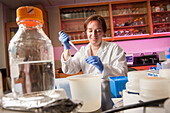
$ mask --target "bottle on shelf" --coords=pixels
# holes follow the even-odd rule
[[[160,11],[164,11],[164,7],[163,4],[160,4]]]
[[[167,11],[170,11],[170,4],[167,4]]]
[[[128,14],[132,14],[132,9],[130,8],[128,8],[127,11]]]
[[[118,36],[118,31],[114,31],[114,36]]]
[[[12,87],[12,93],[15,99],[21,97],[29,100],[30,99],[32,100],[37,99],[36,96],[42,94],[49,95],[53,93],[55,89],[55,79],[54,58],[53,47],[51,41],[47,36],[42,29],[43,23],[44,23],[43,18],[42,11],[39,9],[35,7],[29,6],[22,6],[24,7],[19,7],[17,10],[17,18],[16,20],[19,27],[18,31],[17,32],[11,40],[9,44],[9,48],[8,49],[9,53],[10,71]]]
[[[162,69],[170,69],[170,47],[169,48],[169,54],[167,55],[166,56],[166,61],[162,62],[161,65]]]
[[[158,32],[158,28],[155,26],[153,30],[153,33],[157,33]]]
[[[162,22],[161,17],[161,15],[157,14],[155,18],[155,23],[161,23]]]
[[[136,18],[133,22],[133,25],[138,25],[137,20]]]
[[[160,12],[160,6],[156,6],[155,8],[155,12]]]
[[[139,19],[139,25],[143,25],[143,20],[141,16]]]
[[[166,19],[166,14],[162,14],[162,23],[166,23],[167,22]]]
[[[129,29],[129,35],[135,35],[133,33],[133,29]]]
[[[154,12],[155,12],[155,6],[152,6],[151,11]]]

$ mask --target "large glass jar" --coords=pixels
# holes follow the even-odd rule
[[[43,17],[42,12],[40,9],[33,7],[29,6],[25,6],[17,9],[17,23],[19,27],[18,31],[17,32],[11,40],[9,46],[8,51],[9,49],[10,70],[11,81],[12,85],[12,92],[15,98],[27,96],[25,97],[29,98],[29,95],[34,98],[34,94],[40,93],[41,94],[42,93],[46,95],[50,95],[54,91],[55,87],[55,81],[54,60],[53,47],[51,41],[47,36],[42,29],[43,23]]]

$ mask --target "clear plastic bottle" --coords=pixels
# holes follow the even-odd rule
[[[12,88],[12,92],[15,98],[24,97],[29,98],[38,96],[36,95],[38,94],[42,94],[49,95],[54,92],[55,86],[55,81],[54,58],[53,47],[51,41],[47,36],[42,29],[43,23],[44,23],[43,18],[42,11],[39,9],[35,7],[29,6],[24,6],[17,9],[17,18],[16,20],[19,27],[18,31],[17,32],[11,40],[9,46],[8,50],[9,52],[10,68],[10,72]]]
[[[169,49],[169,54],[167,55],[166,56],[166,61],[162,62],[161,65],[162,69],[170,69],[170,48]]]

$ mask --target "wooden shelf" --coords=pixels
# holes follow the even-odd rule
[[[152,12],[152,14],[159,14],[166,13],[170,13],[170,11],[161,11],[159,12]]]
[[[85,30],[71,30],[69,31],[63,31],[66,33],[76,33],[81,32],[85,32]],[[112,29],[110,28],[106,29],[108,30]]]
[[[115,36],[114,39],[115,41],[122,40],[136,39],[147,38],[151,37],[150,34],[142,34],[140,35],[135,35],[121,36]]]
[[[128,26],[116,27],[113,28],[116,29],[124,29],[131,28],[144,27],[149,26],[146,24],[142,24],[144,25],[140,25]]]
[[[75,33],[80,32],[84,32],[84,30],[71,30],[69,31],[63,31],[66,33]]]
[[[113,15],[113,17],[119,17],[132,16],[137,16],[142,15],[146,15],[148,13],[138,13],[132,14],[134,13],[130,14],[123,14],[117,15]]]
[[[74,18],[70,19],[64,19],[60,20],[64,22],[65,21],[75,21],[82,20],[86,20],[88,18]],[[109,16],[103,16],[101,17],[108,18],[109,18]]]
[[[170,36],[170,32],[163,32],[159,33],[153,33],[153,37],[155,37],[166,36]]]
[[[158,25],[164,25],[162,24],[169,25],[170,23],[170,22],[166,22],[168,23],[154,23],[153,26]]]

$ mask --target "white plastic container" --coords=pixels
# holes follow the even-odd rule
[[[169,49],[169,54],[167,55],[166,56],[166,61],[162,62],[161,65],[162,69],[170,69],[170,48]]]
[[[168,97],[168,80],[164,78],[160,77],[149,77],[141,79],[140,80],[140,95],[142,100],[145,101],[149,101],[151,100],[164,98]]]
[[[166,78],[170,83],[170,69],[160,69],[159,72],[159,77],[161,77]]]
[[[168,83],[169,95],[170,98],[170,69],[160,69],[159,72],[159,77],[160,77],[164,78],[168,80]]]
[[[142,78],[144,78],[148,76],[147,72],[145,71],[132,71],[127,73],[128,77],[128,82],[126,84],[126,90],[130,92],[137,93],[139,93],[139,80]]]
[[[71,93],[72,99],[77,100],[83,101],[83,105],[80,109],[79,112],[92,112],[98,110],[101,106],[101,76],[103,75],[99,74],[97,75],[87,74],[79,74],[81,75],[70,76],[72,77],[67,77],[69,80]]]

